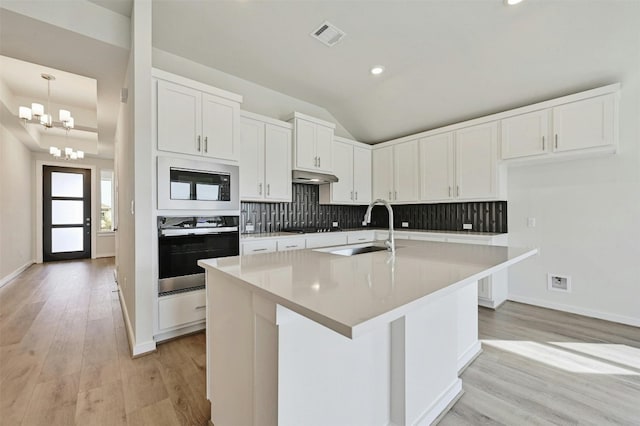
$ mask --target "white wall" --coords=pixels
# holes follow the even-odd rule
[[[321,107],[284,94],[260,85],[203,65],[190,60],[153,47],[153,66],[157,68],[225,90],[244,96],[241,109],[274,118],[281,119],[295,111],[328,121],[336,124],[335,134],[344,138],[354,139],[352,135],[343,127],[329,111]]]
[[[16,138],[4,126],[0,125],[0,286],[6,283],[34,261],[33,236],[33,172],[31,152]]]
[[[627,43],[616,47],[625,49],[630,53],[620,65],[618,79],[622,84],[620,110],[620,151],[617,155],[539,165],[518,166],[509,168],[508,207],[509,240],[511,245],[539,247],[540,255],[511,268],[509,275],[510,299],[640,326],[640,188],[640,28],[636,25],[627,29]],[[572,293],[547,291],[547,273],[569,275],[572,279]],[[536,218],[536,228],[527,228],[528,217]]]

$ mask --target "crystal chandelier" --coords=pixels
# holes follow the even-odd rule
[[[42,72],[41,77],[47,81],[47,105],[48,111],[45,113],[43,105],[38,103],[32,103],[31,108],[23,106],[19,106],[19,118],[24,120],[25,124],[27,121],[34,122],[38,122],[46,128],[56,127],[60,127],[69,132],[69,130],[74,128],[74,119],[71,115],[70,111],[62,109],[59,110],[59,122],[54,122],[51,111],[50,102],[50,85],[51,81],[55,80],[55,76]]]

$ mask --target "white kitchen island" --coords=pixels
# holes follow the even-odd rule
[[[207,273],[207,395],[212,404],[211,420],[216,426],[255,425],[429,425],[452,405],[463,392],[458,372],[480,352],[477,336],[477,280],[536,254],[536,249],[525,249],[416,241],[400,241],[394,256],[384,250],[347,257],[311,249],[198,261]]]

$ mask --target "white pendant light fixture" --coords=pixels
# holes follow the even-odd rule
[[[55,76],[42,72],[41,77],[47,81],[47,106],[48,110],[45,114],[44,105],[37,103],[32,103],[31,108],[23,106],[19,106],[19,118],[27,122],[38,122],[46,128],[56,127],[60,127],[68,131],[74,128],[74,120],[71,115],[70,111],[61,109],[58,114],[59,122],[54,122],[50,105],[50,87],[51,81],[55,80]]]
[[[64,148],[64,151],[52,145],[49,149],[49,153],[56,158],[62,158],[66,160],[70,160],[83,159],[84,157],[84,152],[80,150],[75,151],[71,148],[68,147]]]

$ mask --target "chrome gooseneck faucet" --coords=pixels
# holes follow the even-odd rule
[[[383,205],[387,208],[389,216],[389,233],[388,238],[385,242],[385,245],[390,252],[395,255],[395,242],[394,238],[393,217],[393,211],[391,206],[386,200],[382,199],[375,199],[368,207],[364,217],[364,220],[368,225],[371,221],[371,212],[373,207],[378,204]]]

